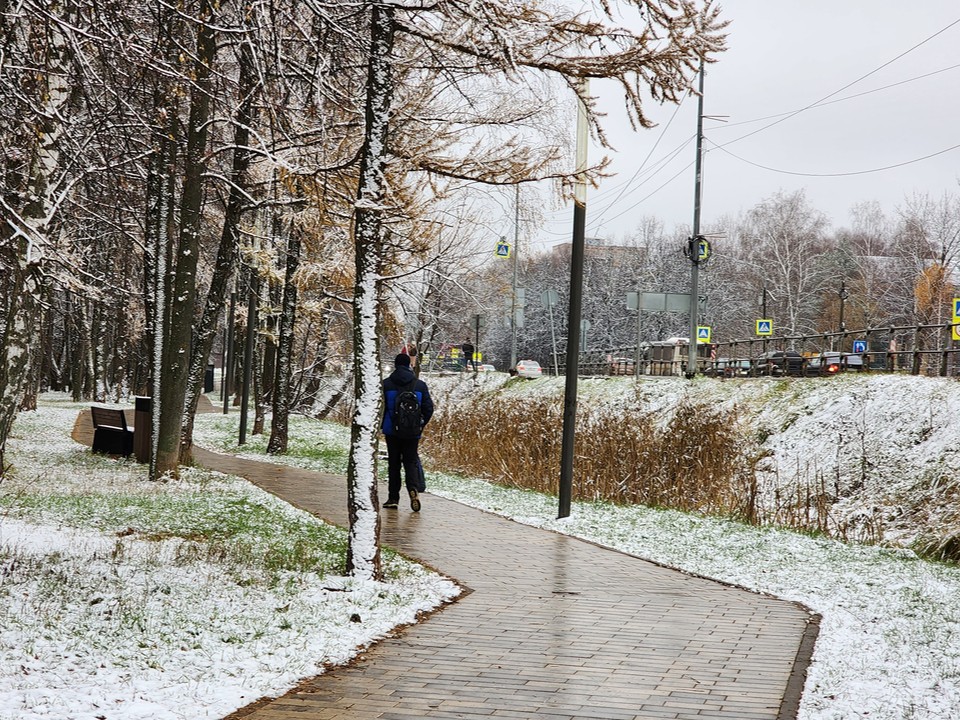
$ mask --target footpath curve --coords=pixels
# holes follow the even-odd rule
[[[517,523],[426,493],[422,513],[412,513],[403,501],[399,510],[382,511],[381,542],[453,578],[469,591],[455,603],[364,652],[354,663],[305,681],[282,697],[256,703],[232,714],[228,720],[353,720],[429,718],[546,718],[550,720],[705,720],[790,720],[795,717],[817,631],[817,618],[802,606],[687,574],[572,538]],[[346,481],[341,477],[226,456],[195,448],[195,461],[204,467],[238,476],[331,523],[346,526]]]
[[[819,618],[800,605],[690,575],[587,542],[510,521],[427,493],[420,513],[411,513],[406,505],[382,515],[381,542],[455,579],[466,590],[459,600],[362,653],[352,664],[304,681],[282,697],[261,700],[231,714],[226,720],[409,720],[415,718],[590,720],[794,720],[816,637]],[[223,455],[194,447],[195,462],[205,467],[244,478],[296,506],[339,526],[347,525],[345,478]],[[73,439],[88,446],[93,439],[90,412],[83,411],[72,432]]]

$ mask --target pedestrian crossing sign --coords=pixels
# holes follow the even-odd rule
[[[954,322],[960,321],[960,298],[953,298],[953,318]]]
[[[758,319],[756,322],[756,330],[755,334],[758,336],[771,336],[773,333],[773,323],[772,319]]]
[[[510,258],[511,254],[511,247],[509,243],[503,242],[502,241],[497,243],[495,253],[496,257]]]
[[[706,344],[711,342],[711,326],[697,326],[697,344]]]

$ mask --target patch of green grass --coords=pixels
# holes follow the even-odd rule
[[[155,486],[144,493],[25,493],[0,496],[0,505],[22,516],[53,517],[74,527],[91,527],[99,530],[158,542],[176,539],[182,542],[176,553],[177,561],[211,560],[224,561],[236,568],[248,566],[255,575],[265,572],[269,575],[288,571],[339,572],[345,555],[346,537],[345,532],[304,515],[285,512],[237,492],[215,491],[156,492]]]
[[[299,416],[291,416],[289,420],[288,445],[285,457],[307,461],[311,470],[343,475],[347,472],[349,449],[349,428],[330,421],[319,421]],[[240,448],[237,444],[239,416],[198,416],[197,425],[203,444],[232,454],[238,452],[269,456],[266,450],[269,439],[269,433],[247,436],[247,442]]]

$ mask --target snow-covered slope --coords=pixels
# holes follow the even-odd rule
[[[828,378],[687,379],[671,377],[581,379],[578,386],[578,417],[599,413],[614,413],[627,417],[632,413],[652,414],[667,424],[676,408],[689,403],[725,412],[736,422],[743,437],[743,450],[763,459],[756,466],[763,505],[769,507],[802,499],[828,508],[827,526],[831,534],[854,540],[883,541],[895,545],[947,549],[958,542],[952,539],[960,530],[960,510],[955,510],[960,469],[960,383],[953,379],[879,374],[847,374]],[[489,374],[474,381],[472,376],[428,377],[439,407],[449,410],[483,392],[498,392],[515,399],[554,397],[559,404],[563,401],[564,379],[550,378],[530,381],[510,380],[504,374]]]

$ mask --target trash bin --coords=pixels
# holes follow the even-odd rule
[[[204,377],[203,393],[208,393],[214,391],[214,373],[215,367],[212,363],[207,365]]]
[[[152,427],[152,397],[136,396],[135,401],[134,434],[133,442],[135,459],[141,463],[149,463],[151,451]]]

